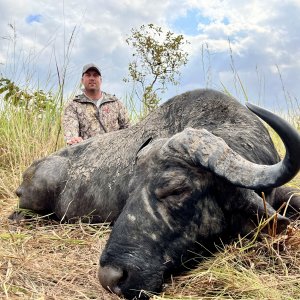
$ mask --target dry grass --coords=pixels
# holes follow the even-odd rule
[[[0,295],[0,299],[119,299],[117,296],[107,293],[100,285],[97,279],[97,273],[99,256],[105,243],[110,229],[106,224],[98,225],[78,224],[72,225],[55,223],[39,219],[16,226],[9,223],[6,218],[7,214],[1,214],[0,243],[0,285],[1,283]]]

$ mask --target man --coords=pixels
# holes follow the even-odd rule
[[[129,127],[130,123],[127,111],[123,104],[114,96],[106,93],[101,90],[102,79],[100,70],[97,65],[91,63],[84,66],[82,72],[82,77],[81,81],[84,87],[83,93],[75,97],[74,99],[67,103],[65,107],[62,121],[64,130],[64,136],[67,144],[72,145],[99,134],[101,134],[122,129]]]

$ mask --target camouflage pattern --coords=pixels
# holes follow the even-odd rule
[[[115,96],[102,92],[103,98],[98,109],[96,105],[96,101],[91,100],[84,94],[80,94],[66,104],[62,120],[64,131],[64,137],[67,142],[69,140],[73,137],[81,137],[85,140],[96,135],[127,128],[130,124],[129,116],[125,107]]]

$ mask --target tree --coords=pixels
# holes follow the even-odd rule
[[[143,25],[138,29],[132,28],[130,37],[126,39],[127,44],[134,49],[133,55],[133,61],[129,63],[129,79],[124,79],[125,82],[133,82],[135,85],[135,90],[142,103],[142,110],[143,116],[158,106],[160,99],[157,93],[162,93],[166,91],[168,82],[174,85],[180,84],[177,78],[180,74],[179,70],[181,66],[185,65],[187,62],[188,53],[183,50],[183,45],[188,43],[182,35],[176,35],[170,31],[164,32],[161,27],[151,24]]]
[[[23,108],[27,111],[32,111],[41,113],[45,111],[47,107],[55,111],[56,105],[55,100],[50,91],[46,93],[42,90],[36,90],[31,92],[26,89],[22,89],[14,82],[7,78],[0,77],[0,95],[3,100],[8,104],[12,105],[14,107],[19,108]]]

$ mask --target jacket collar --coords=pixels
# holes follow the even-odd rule
[[[76,95],[76,97],[72,100],[81,103],[89,103],[96,104],[96,101],[92,100],[89,98],[83,93],[82,94]],[[108,93],[102,92],[103,96],[101,103],[102,104],[108,102],[113,102],[117,100],[113,97],[109,97]]]

